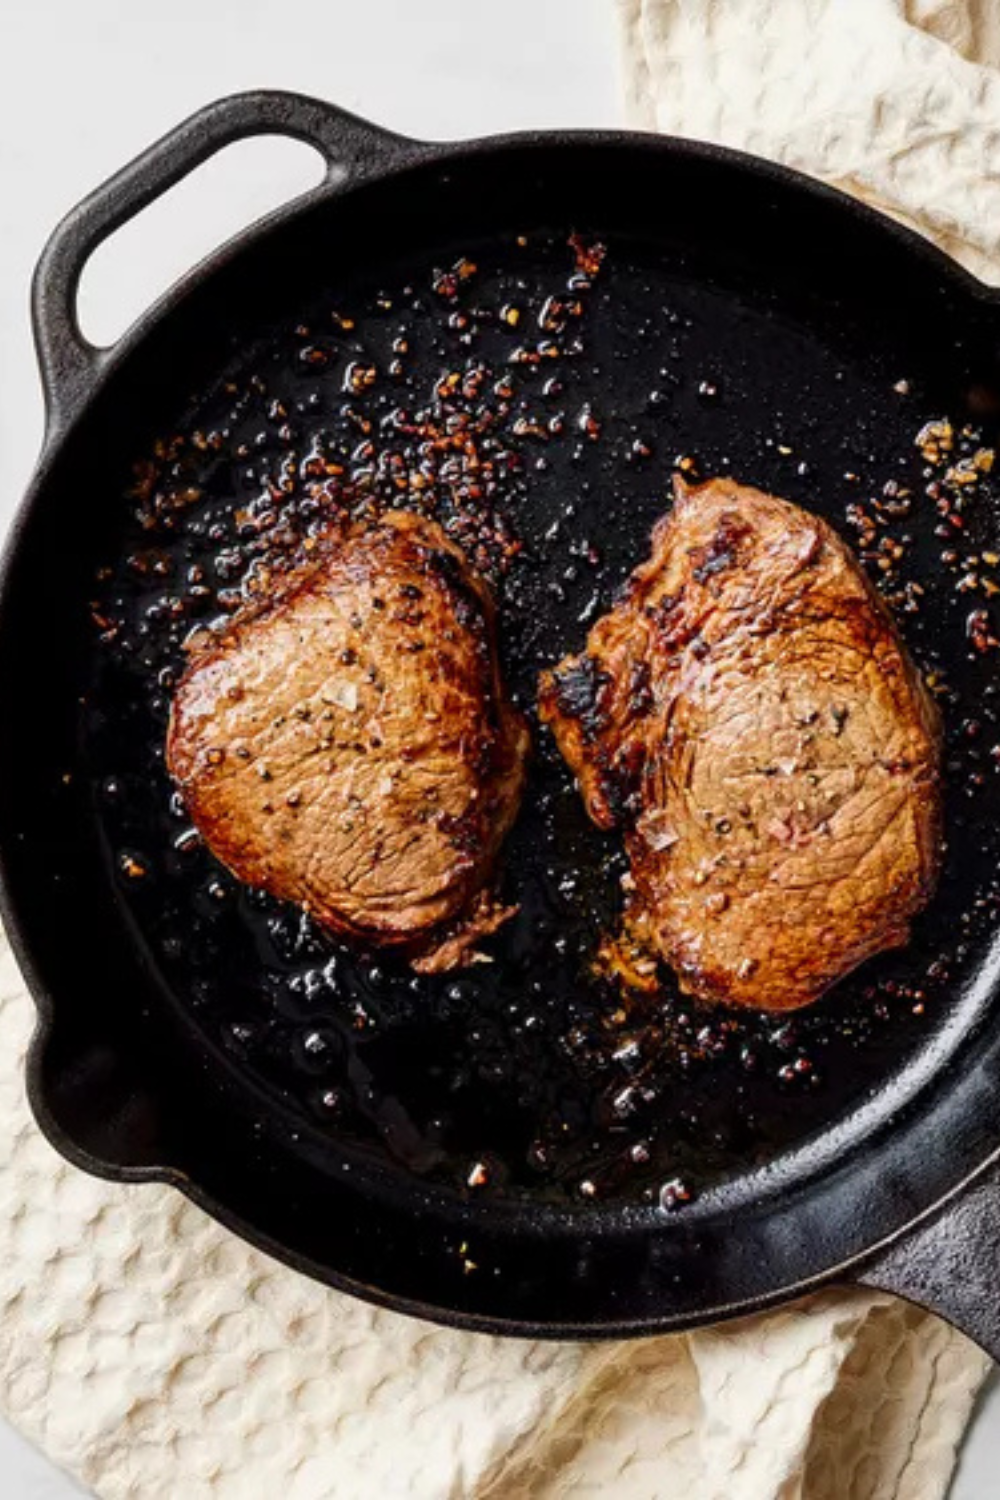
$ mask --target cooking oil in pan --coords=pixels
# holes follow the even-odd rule
[[[85,749],[121,888],[188,1018],[243,1072],[336,1143],[378,1153],[398,1168],[464,1193],[577,1201],[630,1198],[678,1211],[712,1183],[766,1162],[844,1115],[924,1041],[998,903],[992,828],[1000,791],[992,603],[1000,546],[989,530],[987,441],[956,418],[949,452],[929,460],[925,422],[936,415],[919,381],[755,303],[666,272],[651,251],[611,237],[544,232],[466,247],[381,282],[320,294],[263,343],[240,353],[135,463],[121,544],[96,583],[97,682]],[[654,995],[630,994],[596,972],[597,948],[619,920],[624,859],[619,838],[596,831],[533,708],[538,673],[582,641],[630,569],[644,557],[676,469],[692,477],[723,472],[819,510],[857,546],[942,702],[947,727],[949,852],[940,891],[905,950],[872,960],[808,1013],[767,1017],[703,1008],[680,994],[666,970]],[[416,976],[398,955],[358,952],[321,931],[302,912],[239,885],[205,850],[165,772],[161,746],[188,634],[226,617],[300,556],[303,540],[333,514],[363,515],[405,505],[435,515],[496,590],[506,680],[532,721],[535,746],[523,812],[501,855],[500,892],[519,912],[486,946],[491,962],[443,976]],[[965,461],[978,469],[974,486],[947,476]]]

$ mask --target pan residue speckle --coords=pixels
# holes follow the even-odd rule
[[[466,1195],[526,1196],[558,1202],[629,1198],[676,1211],[717,1180],[760,1166],[843,1116],[927,1041],[999,907],[994,833],[1000,778],[995,682],[1000,553],[992,499],[992,447],[974,406],[942,416],[916,372],[891,370],[874,348],[856,356],[747,297],[739,304],[664,268],[647,251],[609,235],[536,232],[459,250],[446,262],[312,299],[300,318],[236,357],[136,464],[120,550],[96,578],[91,616],[103,646],[85,723],[87,761],[116,879],[184,1014],[244,1073],[341,1147],[367,1151]],[[537,672],[580,644],[646,546],[676,467],[691,477],[723,472],[818,509],[852,541],[892,608],[943,709],[947,728],[948,851],[941,889],[906,950],[872,960],[812,1010],[787,1018],[709,1010],[680,995],[667,970],[626,992],[593,962],[620,909],[621,840],[594,830],[533,706]],[[521,910],[486,946],[493,962],[446,976],[416,976],[398,956],[359,953],[320,930],[303,913],[241,886],[205,850],[164,770],[162,747],[171,696],[191,633],[211,629],[301,559],[333,516],[369,516],[403,505],[436,516],[498,593],[503,658],[514,697],[532,717],[535,741],[531,788],[502,858],[501,896]]]

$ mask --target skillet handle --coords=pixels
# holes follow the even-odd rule
[[[71,210],[54,231],[39,260],[32,285],[32,318],[46,404],[49,435],[63,427],[95,382],[114,350],[97,348],[84,338],[77,318],[76,295],[83,268],[98,244],[227,144],[255,135],[274,134],[296,138],[318,149],[327,162],[327,173],[319,187],[303,197],[308,199],[342,183],[356,181],[414,150],[417,144],[322,101],[286,92],[256,91],[228,96],[203,108],[159,140]]]
[[[1000,1363],[1000,1159],[999,1155],[934,1213],[888,1245],[860,1267],[855,1276],[860,1285],[891,1292],[940,1315],[972,1339],[996,1361]]]

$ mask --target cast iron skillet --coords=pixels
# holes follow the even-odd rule
[[[836,1279],[889,1288],[942,1311],[1000,1356],[1000,1308],[992,1275],[1000,1243],[1000,1030],[990,655],[975,653],[962,626],[970,601],[955,594],[911,435],[927,415],[976,421],[988,442],[997,401],[1000,318],[996,296],[918,238],[849,199],[780,168],[710,146],[624,134],[546,134],[439,146],[402,139],[317,100],[259,92],[225,99],[198,113],[75,209],[53,235],[37,270],[33,311],[49,420],[42,459],[7,546],[0,604],[0,832],[4,918],[40,1011],[27,1073],[34,1111],[55,1146],[83,1169],[121,1181],[169,1181],[237,1232],[306,1273],[365,1298],[467,1328],[539,1337],[625,1336],[673,1330],[764,1307]],[[528,704],[535,668],[582,641],[586,622],[641,555],[680,454],[826,510],[843,528],[846,504],[895,476],[918,493],[902,568],[925,587],[921,612],[901,617],[918,659],[949,681],[949,870],[909,952],[846,983],[794,1042],[763,1025],[738,1038],[706,1083],[694,1058],[691,1111],[675,1074],[649,1108],[671,1121],[664,1140],[651,1122],[653,1167],[665,1178],[673,1151],[694,1192],[658,1196],[644,1179],[581,1188],[582,1171],[532,1187],[518,1109],[554,1109],[585,1160],[591,1121],[577,1114],[624,1062],[590,1057],[599,1081],[562,1062],[570,1020],[600,1035],[602,1019],[575,991],[586,947],[615,904],[616,851],[587,827],[564,771],[540,738],[533,796],[504,864],[526,910],[499,944],[491,974],[405,998],[404,970],[336,952],[273,904],[255,905],[215,871],[225,917],[210,915],[211,860],[182,877],[163,819],[164,773],[157,756],[167,690],[150,698],[141,674],[156,657],[157,626],[136,627],[152,596],[124,582],[137,533],[129,467],[162,435],[197,424],[253,370],[280,384],[289,330],[331,308],[366,307],[371,339],[397,296],[416,329],[448,324],[431,288],[434,270],[471,256],[497,292],[530,309],[552,275],[565,279],[569,228],[609,246],[565,383],[569,426],[596,413],[600,437],[539,448],[513,488],[529,561],[500,584],[514,690]],[[329,163],[323,185],[217,253],[158,304],[111,350],[82,339],[73,308],[82,265],[107,235],[228,141],[270,131],[310,141]],[[398,1101],[397,1116],[321,1125],[308,1109],[317,1057],[328,1046],[351,1072],[356,1099]],[[756,1046],[769,1073],[786,1047],[821,1058],[819,1089],[742,1077]],[[100,642],[90,616],[105,579],[134,633],[132,667]],[[497,1188],[466,1189],[453,1170],[458,1125],[493,1159]],[[450,1124],[432,1121],[410,1086],[448,1077],[462,1102]],[[463,348],[432,329],[421,369],[446,367]],[[291,422],[330,401],[329,388],[306,381]],[[336,1007],[350,1002],[376,1036],[366,1053]],[[315,1003],[324,1021],[306,1059],[296,1049]],[[988,499],[969,522],[983,550],[993,529]],[[230,468],[208,508],[231,516]],[[204,529],[183,539],[187,557],[212,554]],[[454,1079],[436,1053],[446,1032],[458,1060]],[[533,1059],[552,1097],[532,1094]],[[584,887],[556,886],[577,865]],[[742,1146],[737,1113],[753,1116]],[[529,1007],[543,1039],[530,1045]]]

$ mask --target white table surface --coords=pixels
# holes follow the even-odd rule
[[[22,0],[5,8],[0,43],[0,528],[7,525],[28,476],[42,434],[42,409],[30,339],[26,298],[31,270],[48,231],[63,212],[128,158],[195,108],[224,93],[252,87],[285,87],[329,98],[404,133],[438,139],[528,127],[607,126],[622,124],[611,0],[287,0],[169,0],[168,5],[121,0]],[[282,142],[259,142],[238,147],[137,223],[96,259],[82,291],[85,326],[97,340],[108,339],[178,273],[223,237],[309,181],[316,168],[307,151]],[[1000,1379],[993,1376],[967,1440],[952,1500],[991,1500],[1000,1494]],[[82,1492],[0,1421],[0,1500],[68,1500]]]

